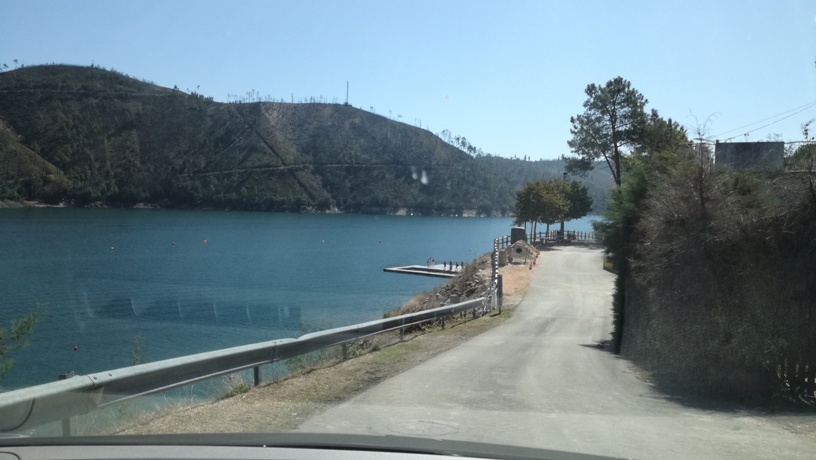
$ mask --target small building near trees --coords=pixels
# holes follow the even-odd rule
[[[718,141],[715,146],[715,164],[737,170],[757,170],[778,171],[782,170],[784,165],[783,160],[785,143],[781,142],[720,142]]]

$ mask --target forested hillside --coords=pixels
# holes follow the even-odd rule
[[[81,206],[92,205],[130,206],[141,203],[167,207],[302,211],[327,211],[391,213],[401,210],[423,214],[461,214],[469,209],[485,215],[510,213],[516,190],[528,180],[560,177],[564,167],[562,161],[521,161],[488,156],[474,157],[445,142],[430,132],[346,105],[317,103],[299,104],[277,102],[219,103],[200,95],[162,87],[97,67],[51,65],[20,68],[0,75],[0,199],[27,199]],[[602,176],[589,185],[597,204],[604,203],[610,181]]]

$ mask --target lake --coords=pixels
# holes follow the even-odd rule
[[[509,234],[511,218],[473,218],[188,211],[36,208],[0,210],[0,326],[42,304],[45,317],[30,337],[31,346],[15,354],[14,368],[0,381],[5,389],[54,381],[65,370],[82,374],[131,365],[136,341],[142,341],[144,360],[152,361],[244,344],[300,335],[305,327],[335,327],[377,319],[417,293],[437,286],[442,279],[382,272],[384,267],[424,263],[430,257],[464,263],[492,249],[493,237]],[[569,230],[591,231],[588,218],[566,224]]]

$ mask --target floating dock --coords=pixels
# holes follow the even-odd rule
[[[410,265],[408,266],[385,268],[382,270],[386,272],[409,274],[446,278],[451,278],[456,276],[460,271],[452,271],[444,269],[442,265],[427,266],[421,265]]]

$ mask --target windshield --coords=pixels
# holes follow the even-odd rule
[[[188,434],[262,433],[263,445],[355,445],[512,458],[519,448],[629,458],[813,458],[816,454],[816,303],[816,197],[814,181],[816,100],[816,6],[806,1],[761,2],[327,1],[6,1],[0,8],[0,252],[0,452],[11,443],[116,443],[169,434],[162,442],[202,442]],[[218,437],[205,442],[227,445],[241,438]]]

